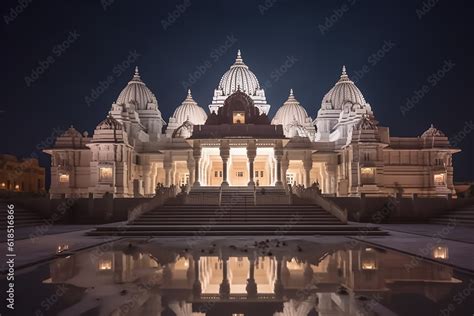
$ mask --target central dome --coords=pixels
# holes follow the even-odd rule
[[[117,99],[116,104],[133,105],[135,110],[144,110],[156,108],[158,107],[158,105],[156,97],[141,79],[138,71],[138,67],[135,68],[135,73],[132,79],[128,84],[122,91]]]
[[[348,102],[355,104],[365,105],[366,102],[361,92],[355,84],[349,78],[346,72],[346,69],[344,65],[341,76],[339,80],[336,84],[324,97],[322,101],[321,108],[329,110],[342,110],[343,106]]]
[[[241,54],[240,50],[238,50],[237,57],[235,62],[230,68],[222,77],[218,86],[218,90],[222,90],[225,95],[230,95],[235,92],[239,89],[249,95],[255,95],[256,91],[260,89],[259,83],[254,73],[250,71],[248,66],[244,64]]]

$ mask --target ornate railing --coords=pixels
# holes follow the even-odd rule
[[[333,202],[321,196],[321,192],[319,188],[313,187],[305,188],[301,186],[295,186],[292,190],[294,194],[301,198],[309,200],[317,204],[337,218],[343,223],[347,223],[348,214],[347,213],[347,209],[342,208]]]

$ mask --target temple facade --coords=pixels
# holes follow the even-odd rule
[[[81,133],[72,126],[57,139],[53,147],[45,150],[51,157],[51,198],[72,196],[87,197],[100,197],[107,193],[117,197],[130,197],[153,196],[157,185],[185,187],[189,190],[196,188],[236,186],[241,187],[278,187],[287,190],[290,185],[319,186],[323,194],[338,196],[387,196],[391,195],[414,196],[454,196],[452,155],[460,150],[452,147],[444,133],[432,126],[418,136],[410,137],[391,137],[389,128],[380,126],[375,117],[374,110],[343,68],[339,79],[324,97],[314,119],[310,116],[290,89],[288,98],[278,109],[274,117],[269,117],[270,106],[266,100],[265,92],[255,75],[244,62],[239,50],[235,62],[222,77],[214,91],[208,113],[194,100],[190,90],[167,122],[163,119],[155,96],[142,80],[137,69],[128,85],[121,92],[104,120],[98,124],[93,134]]]

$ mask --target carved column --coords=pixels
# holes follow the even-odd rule
[[[199,187],[200,186],[199,177],[200,177],[199,166],[201,155],[201,148],[200,141],[195,140],[193,143],[193,156],[195,165],[194,169],[195,173],[194,178],[194,182],[193,186]]]
[[[248,297],[256,297],[258,293],[257,286],[254,276],[255,264],[255,257],[251,254],[249,257],[249,278],[247,281],[246,292],[247,290]]]
[[[312,160],[311,153],[307,153],[305,154],[305,158],[303,161],[303,165],[305,173],[305,187],[307,188],[311,186],[310,179],[310,174],[312,167],[313,163]]]
[[[222,186],[227,186],[229,185],[228,180],[228,170],[227,166],[228,160],[230,156],[230,148],[228,140],[221,140],[220,145],[220,154],[223,164],[223,177]]]
[[[190,187],[194,182],[194,175],[195,167],[194,160],[191,153],[189,153],[187,161],[187,167],[188,169],[189,175],[188,190]]]
[[[282,165],[283,149],[282,142],[281,140],[277,140],[275,144],[274,152],[276,161],[277,177],[276,181],[275,186],[283,186],[282,177]]]
[[[144,182],[144,195],[147,196],[153,193],[151,187],[151,180],[152,182],[151,175],[151,171],[152,169],[150,164],[146,164],[142,166]]]
[[[282,181],[286,189],[288,186],[287,179],[286,174],[287,176],[287,171],[289,167],[289,160],[287,156],[285,154],[282,159],[282,165],[281,163],[282,173]]]
[[[196,297],[200,296],[202,292],[202,288],[200,280],[200,275],[199,263],[200,259],[198,255],[196,255],[193,257],[194,261],[194,274],[193,293],[195,297]]]
[[[228,298],[230,294],[230,284],[228,278],[228,270],[227,272],[228,267],[227,265],[228,261],[228,257],[224,256],[222,257],[223,265],[223,274],[222,276],[223,278],[219,288],[219,293],[222,298]]]
[[[249,181],[248,186],[253,186],[255,185],[254,178],[254,163],[256,156],[256,141],[254,140],[249,140],[247,146],[247,154],[249,165]]]
[[[171,175],[172,168],[172,164],[171,157],[167,158],[166,156],[163,165],[165,173],[165,187],[170,187],[172,183],[172,173]]]
[[[284,288],[282,282],[281,274],[282,266],[282,261],[285,259],[281,258],[276,258],[277,262],[276,273],[276,278],[274,286],[274,292],[277,297],[282,297]]]

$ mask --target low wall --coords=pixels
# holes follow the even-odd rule
[[[133,209],[138,205],[151,200],[151,198],[112,198],[111,196],[102,198],[79,198],[49,199],[49,197],[23,198],[14,198],[10,199],[11,202],[24,208],[38,213],[41,217],[51,219],[54,223],[61,224],[98,224],[122,221],[126,221],[128,217],[128,212]]]
[[[437,198],[432,198],[416,197],[412,198],[390,197],[327,197],[327,198],[348,211],[348,220],[354,221],[384,223],[409,222],[426,222],[428,219],[448,210],[465,205],[468,201],[461,199]]]

